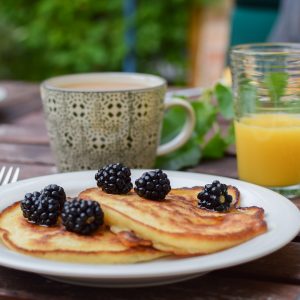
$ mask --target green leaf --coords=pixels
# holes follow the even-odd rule
[[[265,84],[269,92],[269,95],[272,101],[277,102],[279,102],[280,98],[284,95],[285,89],[287,85],[288,79],[289,77],[287,73],[283,72],[270,72],[266,74],[265,80]]]
[[[224,153],[228,145],[222,137],[220,133],[221,132],[217,132],[207,143],[204,147],[203,150],[203,158],[214,158],[212,159],[220,158],[225,155],[224,154]]]
[[[173,108],[166,112],[164,116],[161,135],[161,143],[165,143],[169,141],[175,137],[181,130],[184,124],[185,120],[185,113],[183,109],[179,107],[173,107]]]
[[[233,123],[229,127],[226,136],[223,138],[220,133],[219,127],[217,121],[217,116],[219,111],[228,118],[233,115],[232,102],[232,97],[230,89],[218,83],[214,90],[219,97],[219,108],[212,104],[213,90],[207,89],[204,91],[200,99],[190,102],[194,110],[196,117],[196,125],[193,133],[193,137],[183,146],[178,150],[166,155],[157,158],[156,163],[156,167],[164,169],[178,170],[190,166],[197,165],[202,157],[211,158],[219,158],[223,156],[227,147],[234,142],[234,132]],[[164,118],[161,138],[161,142],[164,143],[169,141],[177,135],[181,130],[185,120],[185,112],[180,108],[174,108],[166,113]],[[211,131],[213,127],[217,132],[205,145],[204,143],[206,134]],[[203,156],[202,154],[201,147],[203,147]]]
[[[169,154],[163,156],[157,157],[155,166],[158,168],[169,170],[177,170],[181,169],[185,167],[197,165],[198,164],[201,157],[201,151],[200,146],[196,138],[192,137],[184,146],[181,147],[177,150]]]
[[[236,104],[236,108],[238,116],[240,116],[246,113],[254,113],[258,104],[257,90],[255,86],[252,85],[248,79],[247,79],[240,83],[238,92],[239,98]]]
[[[226,142],[227,146],[229,146],[235,143],[235,136],[234,123],[232,122],[228,128],[227,130],[227,134],[224,138],[225,144]]]
[[[215,95],[219,105],[220,112],[223,116],[224,118],[229,119],[233,118],[234,114],[233,105],[233,96],[230,88],[219,83],[215,86]]]
[[[196,123],[195,130],[197,134],[199,140],[201,140],[207,132],[211,129],[213,124],[216,120],[217,114],[217,109],[210,103],[201,101],[201,99],[198,101],[193,101],[191,104],[194,109],[196,117]]]

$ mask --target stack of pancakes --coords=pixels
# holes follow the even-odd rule
[[[105,218],[105,225],[89,236],[84,236],[66,231],[60,222],[54,227],[44,227],[29,223],[22,215],[19,202],[8,207],[0,214],[0,231],[3,243],[10,249],[26,254],[49,259],[74,262],[95,263],[131,263],[151,260],[162,257],[174,255],[179,257],[212,253],[237,245],[265,232],[267,228],[264,218],[264,209],[257,207],[246,207],[242,208],[234,207],[227,213],[222,213],[205,210],[197,207],[197,194],[204,188],[200,187],[172,189],[164,201],[152,201],[140,197],[132,191],[126,195],[117,195],[107,194],[98,188],[87,189],[79,194],[79,198],[98,201],[103,209]],[[237,204],[239,200],[239,191],[230,185],[229,192],[233,197],[233,203]]]

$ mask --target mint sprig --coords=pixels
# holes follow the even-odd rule
[[[201,160],[206,158],[213,159],[223,157],[226,150],[234,141],[234,132],[232,122],[233,114],[233,96],[230,88],[218,82],[213,88],[204,90],[200,98],[195,100],[190,101],[196,116],[196,125],[192,136],[187,143],[177,150],[169,154],[157,158],[155,167],[164,169],[175,170],[197,165]],[[165,114],[162,130],[161,143],[165,143],[178,134],[184,124],[185,114],[181,108],[173,108]],[[227,132],[223,133],[221,132],[219,123],[221,118],[228,120],[229,124]]]
[[[265,81],[265,85],[268,90],[270,99],[277,105],[280,101],[281,97],[284,95],[286,87],[287,87],[289,75],[285,72],[269,72],[266,74]]]

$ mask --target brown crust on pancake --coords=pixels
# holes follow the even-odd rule
[[[124,246],[116,235],[111,232],[105,227],[101,228],[94,234],[90,236],[83,236],[66,231],[64,227],[60,224],[52,227],[44,227],[30,223],[22,217],[19,202],[17,202],[12,205],[4,209],[0,214],[0,233],[3,242],[8,248],[23,254],[49,259],[65,261],[91,263],[132,263],[140,261],[144,261],[153,259],[168,255],[168,254],[157,250],[151,247],[146,247],[139,245],[128,247]],[[108,249],[110,244],[112,249],[110,252],[109,249],[93,251],[88,249],[93,243],[97,243],[96,248],[101,249],[102,238]],[[73,246],[71,250],[67,248],[71,246],[66,242],[64,245],[62,242],[65,237],[69,242],[77,243],[85,248],[77,248]],[[20,236],[24,235],[24,241],[21,241],[15,237],[16,230],[20,230]],[[13,226],[9,226],[11,219],[5,219],[10,218],[15,221]],[[57,241],[61,243],[56,244],[56,238],[61,238]]]
[[[204,187],[174,189],[169,193],[164,201],[157,202],[140,198],[132,191],[127,195],[110,195],[106,194],[97,188],[88,189],[81,193],[78,197],[88,197],[100,202],[105,213],[108,224],[117,226],[125,231],[133,231],[139,238],[151,240],[155,248],[165,251],[171,251],[177,255],[185,255],[215,252],[241,243],[267,231],[267,225],[264,219],[264,209],[257,207],[237,208],[233,207],[229,213],[220,213],[199,209],[197,206],[197,195]],[[229,190],[235,202],[235,206],[238,206],[240,194],[237,188],[230,186]]]
[[[134,247],[143,246],[150,247],[152,246],[152,242],[148,240],[142,239],[138,237],[131,231],[121,231],[117,233],[116,234],[120,240],[125,246],[130,247]]]
[[[5,245],[12,250],[22,253],[49,259],[75,262],[96,263],[130,263],[158,258],[172,253],[181,257],[193,256],[215,252],[237,245],[267,231],[267,225],[264,219],[264,210],[256,206],[239,208],[240,196],[239,190],[233,186],[228,186],[228,192],[233,198],[232,207],[229,213],[214,212],[198,208],[197,203],[197,195],[204,187],[196,186],[191,188],[172,189],[164,201],[153,201],[141,198],[135,194],[133,190],[126,195],[109,195],[96,188],[90,188],[80,193],[79,197],[99,201],[104,212],[106,225],[112,226],[111,228],[104,226],[91,236],[83,236],[68,232],[60,223],[53,227],[44,227],[29,223],[23,217],[18,202],[4,209],[0,214],[0,234]]]
[[[219,232],[219,234],[218,235],[210,236],[205,233],[201,233],[196,228],[194,232],[186,233],[187,232],[181,233],[172,233],[172,237],[173,236],[177,238],[188,237],[192,238],[195,236],[195,232],[197,232],[197,236],[204,238],[208,240],[215,240],[222,239],[225,237],[231,239],[245,237],[246,233],[251,235],[251,233],[256,231],[256,226],[253,227],[250,227],[244,230],[237,233],[233,233]],[[145,224],[115,209],[110,207],[109,209],[110,209],[130,220],[140,224],[140,225],[144,226]],[[162,230],[149,225],[146,226],[148,227],[155,231],[159,234],[163,234],[166,232]],[[248,208],[252,208],[260,210],[261,209],[262,211],[259,211],[255,212],[255,216],[260,216],[263,214],[263,209],[260,208],[255,206],[253,206]],[[258,220],[257,226],[259,227],[266,228],[266,222],[263,220]],[[232,222],[232,217],[229,218],[229,214],[226,214],[223,219],[224,219],[226,223]],[[205,216],[205,218],[214,218],[216,217],[211,217]],[[107,207],[106,205],[102,204],[102,206]],[[243,209],[239,209],[240,212]]]

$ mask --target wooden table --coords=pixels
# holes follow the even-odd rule
[[[246,264],[213,272],[201,277],[184,282],[157,287],[133,289],[111,289],[82,287],[64,284],[46,279],[38,275],[6,268],[0,266],[0,297],[4,299],[83,299],[131,300],[142,299],[146,300],[155,299],[163,300],[170,299],[174,300],[218,299],[300,299],[300,240],[299,236],[290,243],[280,250],[268,256]],[[21,167],[20,179],[55,173],[56,171],[49,145],[42,112],[38,86],[34,84],[15,82],[0,82],[0,87],[4,87],[7,92],[7,98],[0,103],[0,165],[13,165]],[[236,158],[232,155],[219,160],[205,162],[190,170],[198,172],[236,177]],[[300,198],[294,201],[300,208]]]

